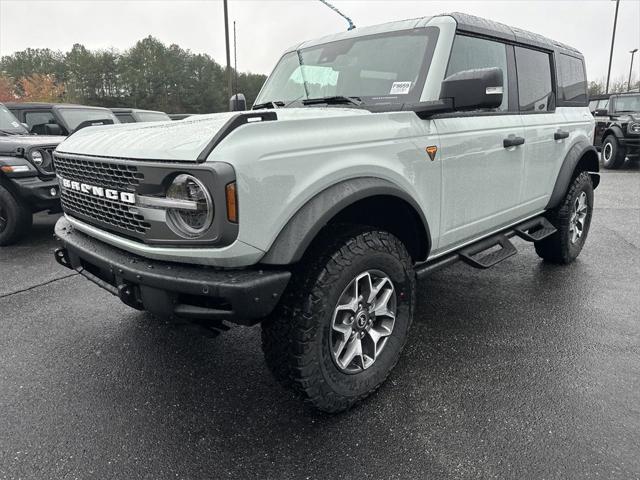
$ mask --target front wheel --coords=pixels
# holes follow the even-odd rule
[[[616,169],[621,167],[625,160],[626,153],[625,148],[619,145],[615,135],[608,135],[605,139],[602,145],[602,156],[604,168],[611,169]]]
[[[593,186],[591,178],[588,172],[581,172],[572,182],[561,204],[553,210],[548,213],[548,218],[558,231],[549,237],[535,243],[536,252],[543,259],[553,263],[564,264],[569,264],[579,255],[587,238],[593,211]]]
[[[18,199],[6,188],[0,185],[0,246],[5,246],[16,242],[27,234],[32,224],[32,211]]]
[[[316,242],[316,246],[301,264],[290,283],[290,288],[277,309],[263,325],[263,348],[267,364],[277,379],[294,390],[315,407],[325,412],[337,412],[345,410],[374,392],[384,381],[397,362],[406,340],[414,311],[415,277],[411,260],[403,244],[394,236],[386,232],[362,228],[339,227],[323,236],[327,241]]]

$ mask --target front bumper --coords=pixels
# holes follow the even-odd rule
[[[34,177],[10,178],[20,197],[24,199],[37,210],[52,209],[60,212],[60,194],[58,181],[55,177],[50,179],[44,180],[34,175]],[[55,195],[50,194],[55,190]]]
[[[152,260],[117,249],[78,231],[63,217],[56,223],[55,232],[63,246],[55,252],[56,260],[62,265],[76,271],[118,297],[129,306],[142,310],[146,310],[158,316],[215,321],[225,320],[244,325],[252,325],[257,323],[275,308],[290,279],[291,272],[283,270],[264,270],[253,268],[233,270]]]
[[[627,136],[623,138],[620,138],[619,141],[620,145],[625,147],[630,150],[636,150],[640,149],[640,137],[633,137]]]

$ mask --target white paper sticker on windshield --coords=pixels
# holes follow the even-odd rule
[[[404,81],[406,82],[393,82],[390,92],[390,94],[406,94],[409,92],[412,82],[408,81]]]
[[[19,126],[18,122],[14,121],[12,121],[11,124],[12,126],[18,128],[16,127],[20,127]]]

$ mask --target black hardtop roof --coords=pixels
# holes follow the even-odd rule
[[[556,50],[563,53],[582,58],[584,57],[577,49],[535,33],[476,16],[458,12],[442,14],[442,16],[449,16],[454,18],[457,23],[458,30],[464,31],[478,35],[494,37],[521,44],[549,50]]]
[[[114,107],[109,109],[115,113],[126,113],[139,112],[160,113],[166,113],[161,111],[135,108],[127,107]]]
[[[61,103],[35,102],[5,102],[4,105],[11,109],[20,109],[43,108],[52,108],[56,107],[69,108],[82,108],[89,109],[110,110],[106,108],[98,106],[92,106],[75,104]]]

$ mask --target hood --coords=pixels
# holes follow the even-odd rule
[[[6,154],[15,152],[19,148],[27,149],[40,146],[55,146],[61,143],[66,138],[62,136],[48,136],[26,135],[10,135],[6,136],[0,136],[0,153]]]
[[[254,113],[267,111],[229,112],[193,116],[180,121],[120,124],[84,128],[71,135],[58,147],[58,151],[70,153],[118,158],[175,161],[195,161],[213,138],[231,118],[241,113]],[[369,111],[350,108],[333,108],[307,107],[305,108],[284,108],[275,110],[279,122],[343,116],[370,115]],[[239,126],[238,129],[259,127],[260,122]],[[232,135],[223,141],[228,142]]]

